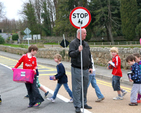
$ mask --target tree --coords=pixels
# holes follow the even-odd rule
[[[122,28],[122,31],[124,35],[127,40],[132,40],[136,37],[135,30],[137,23],[137,1],[135,0],[121,0],[121,11],[120,9],[121,13]]]
[[[68,8],[70,8],[69,5],[70,2],[67,0],[58,0],[58,3],[57,8],[58,12],[57,19],[55,21],[55,25],[54,29],[53,29],[56,34],[56,35],[63,36],[61,35],[65,34],[65,36],[74,36],[74,33],[73,33],[75,29],[70,23],[69,18],[70,13],[71,9]]]
[[[138,14],[137,15],[138,23],[137,21],[136,33],[139,39],[140,37],[141,39],[141,1],[139,0],[137,0]]]
[[[4,38],[0,35],[0,44],[4,44],[5,42]]]
[[[2,19],[5,15],[4,9],[4,5],[1,1],[0,4],[0,19]]]
[[[119,5],[120,7],[119,2],[119,0],[92,0],[93,1],[89,2],[88,9],[90,10],[92,17],[92,21],[90,25],[90,28],[88,29],[94,29],[92,30],[96,29],[94,28],[99,29],[95,32],[100,32],[102,36],[102,32],[106,32],[107,36],[107,39],[112,42],[113,45],[114,43],[113,33],[112,31],[116,26],[116,28],[120,26],[119,19],[120,21],[119,16]]]
[[[43,5],[43,12],[41,16],[43,19],[43,23],[42,28],[44,31],[46,35],[47,36],[51,36],[52,32],[51,23],[50,18],[50,14],[48,9],[47,11],[47,4],[44,0]]]
[[[38,28],[39,27],[37,23],[37,19],[35,14],[35,10],[33,5],[30,0],[29,1],[29,3],[25,3],[24,6],[24,10],[23,11],[24,15],[26,15],[27,20],[29,29],[31,30],[31,34],[36,34],[40,32]]]

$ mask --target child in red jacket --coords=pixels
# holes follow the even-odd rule
[[[18,68],[21,64],[22,62],[23,64],[23,69],[31,69],[35,71],[36,74],[37,61],[35,55],[36,54],[38,49],[35,45],[31,45],[28,49],[28,53],[23,55],[22,56],[15,66],[14,68]],[[28,108],[35,106],[36,107],[40,105],[44,100],[40,94],[38,88],[36,86],[36,77],[34,77],[34,79],[33,84],[29,83],[25,83],[28,93],[29,97],[29,104]]]
[[[120,88],[120,79],[122,76],[121,65],[121,61],[119,56],[118,55],[118,48],[114,47],[113,46],[110,50],[110,53],[112,57],[112,59],[113,60],[108,62],[108,64],[111,64],[112,61],[112,63],[112,70],[113,68],[112,73],[113,74],[112,81],[112,86],[114,91],[117,91],[118,95],[118,96],[113,98],[113,100],[122,100],[124,95],[128,92]],[[121,94],[122,91],[122,96]]]

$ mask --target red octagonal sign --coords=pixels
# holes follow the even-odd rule
[[[86,8],[82,7],[77,7],[73,9],[70,14],[69,18],[71,23],[75,28],[79,29],[81,26],[81,28],[85,28],[90,24],[91,20],[91,14],[90,13]]]

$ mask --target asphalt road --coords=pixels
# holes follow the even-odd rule
[[[2,55],[0,55],[0,93],[2,96],[3,101],[1,105],[0,106],[0,113],[20,113],[18,112],[25,113],[33,113],[31,112],[38,113],[75,113],[75,110],[72,103],[67,102],[70,98],[66,91],[65,91],[64,87],[61,87],[58,93],[55,103],[51,103],[51,102],[45,99],[45,101],[38,108],[32,107],[34,108],[27,108],[28,104],[28,99],[24,99],[24,97],[27,93],[25,86],[23,83],[19,83],[13,82],[12,77],[12,71],[8,67],[12,68],[16,64],[17,60]],[[113,100],[113,97],[117,96],[117,92],[114,92],[111,85],[111,80],[107,80],[103,78],[104,79],[97,79],[97,83],[102,93],[105,97],[105,100],[101,102],[94,102],[97,98],[95,91],[90,85],[88,89],[87,100],[88,105],[92,106],[93,109],[92,109],[88,111],[87,110],[83,113],[131,113],[135,112],[136,113],[140,113],[141,111],[141,103],[136,106],[129,106],[130,100],[130,93],[132,86],[130,85],[125,84],[121,84],[121,87],[127,91],[128,92],[125,96],[123,100]],[[38,67],[40,75],[39,79],[40,83],[47,87],[47,88],[50,92],[48,96],[49,97],[51,97],[56,86],[56,82],[54,81],[49,80],[49,76],[55,74],[56,72],[56,67],[51,67],[51,65],[46,65],[49,63],[41,64],[39,62]],[[68,84],[71,90],[71,74],[69,70],[65,70],[67,71],[68,79]],[[42,95],[43,96],[44,96],[44,92],[40,91]],[[2,65],[4,64],[5,66]]]
[[[0,113],[67,113],[74,113],[74,108],[72,103],[67,103],[62,100],[61,100],[57,98],[55,103],[52,103],[46,99],[45,100],[40,106],[41,107],[35,108],[36,107],[31,108],[27,108],[28,104],[28,99],[24,99],[24,96],[27,94],[26,89],[24,83],[19,83],[13,82],[12,77],[13,73],[10,69],[5,67],[5,66],[0,65],[0,93],[2,97],[2,104],[0,106]],[[40,91],[43,97],[44,95],[45,94],[41,91]],[[51,94],[48,95],[51,96]]]

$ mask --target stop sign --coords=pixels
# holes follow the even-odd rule
[[[75,28],[79,29],[81,26],[81,28],[85,28],[90,24],[91,20],[91,14],[90,13],[86,8],[82,7],[77,7],[73,9],[70,14],[69,18],[71,23]]]

